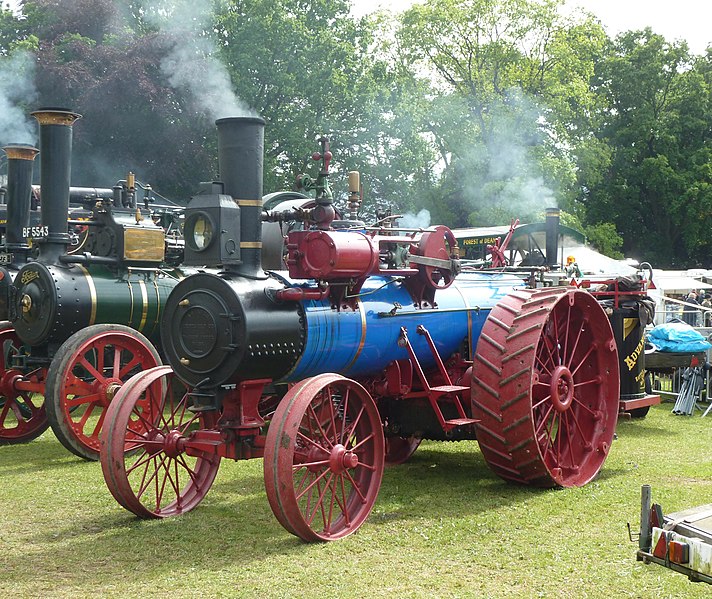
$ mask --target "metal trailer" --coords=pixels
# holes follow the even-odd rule
[[[712,584],[712,503],[665,515],[660,505],[652,502],[651,485],[643,485],[641,491],[641,505],[640,530],[637,536],[639,547],[636,556],[638,561],[657,564],[687,575],[691,581]],[[630,540],[635,540],[632,534]]]

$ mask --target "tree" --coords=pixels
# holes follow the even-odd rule
[[[469,214],[470,224],[498,224],[512,217],[528,218],[558,201],[567,208],[575,195],[575,171],[569,148],[585,131],[581,130],[578,111],[587,109],[594,100],[588,84],[596,57],[605,40],[604,32],[590,19],[566,20],[558,14],[559,0],[528,1],[524,0],[430,0],[414,7],[404,14],[399,35],[414,69],[432,80],[433,109],[423,126],[440,150],[443,165],[442,192],[451,202],[461,207],[456,213]]]
[[[324,134],[330,137],[334,156],[334,178],[337,188],[345,189],[346,171],[360,169],[372,215],[375,201],[403,207],[411,203],[413,182],[417,177],[423,145],[401,143],[411,134],[394,109],[398,99],[397,73],[374,50],[379,43],[376,34],[379,26],[387,26],[377,16],[354,20],[349,16],[349,3],[343,0],[245,0],[222,2],[217,13],[217,36],[219,48],[230,73],[237,95],[267,120],[266,188],[277,189],[292,186],[297,175],[311,168],[310,157],[316,147],[316,139]]]
[[[586,218],[589,223],[613,221],[624,240],[623,251],[661,267],[688,267],[708,261],[712,256],[708,232],[712,224],[712,201],[710,171],[710,82],[705,73],[705,58],[693,62],[685,43],[668,43],[663,37],[646,30],[622,33],[612,44],[605,60],[599,65],[596,89],[607,101],[609,108],[602,113],[601,127],[597,136],[602,145],[609,148],[610,158],[603,163],[605,176],[592,179],[587,187]]]

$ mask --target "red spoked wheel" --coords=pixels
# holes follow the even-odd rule
[[[105,422],[101,434],[101,464],[105,480],[113,496],[124,508],[143,518],[162,518],[186,513],[200,503],[212,485],[219,467],[220,456],[200,448],[194,441],[197,431],[215,428],[218,417],[217,410],[192,413],[187,389],[173,373],[169,366],[160,366],[141,373],[128,381],[117,394],[107,410]]]
[[[302,381],[291,388],[280,403],[268,430],[265,448],[264,467],[265,484],[270,505],[279,522],[289,531],[306,541],[326,541],[342,538],[356,531],[366,519],[374,504],[380,487],[384,465],[384,440],[380,417],[376,406],[368,392],[358,383],[335,374],[327,373]]]
[[[9,322],[0,323],[0,445],[7,444],[15,444],[28,442],[38,437],[49,427],[49,423],[44,404],[44,398],[41,394],[28,391],[21,391],[16,389],[16,383],[20,380],[35,380],[40,387],[44,374],[43,368],[25,377],[20,371],[11,368],[10,361],[11,356],[17,353],[21,344],[12,326]]]
[[[598,473],[609,451],[617,420],[619,397],[619,376],[616,346],[609,321],[603,309],[589,293],[575,289],[556,288],[545,290],[520,290],[509,295],[494,307],[484,325],[477,347],[472,376],[472,401],[473,417],[478,418],[477,437],[484,456],[491,468],[501,477],[513,481],[545,487],[567,487],[584,485]]]
[[[399,465],[405,463],[414,453],[421,443],[421,439],[417,437],[396,437],[393,436],[385,438],[385,466],[387,467]]]
[[[59,349],[48,370],[46,392],[46,409],[50,424],[56,436],[69,451],[82,458],[95,461],[99,459],[100,440],[99,435],[105,419],[106,409],[122,385],[137,373],[162,364],[157,351],[145,336],[133,329],[120,325],[101,324],[87,327],[72,335]]]
[[[418,264],[419,276],[429,286],[435,289],[443,289],[449,287],[458,273],[451,270],[452,261],[457,243],[453,233],[449,228],[442,225],[438,225],[424,232],[421,237],[414,251],[417,255],[438,260],[445,266],[437,266],[429,264]]]

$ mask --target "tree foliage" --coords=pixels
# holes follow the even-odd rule
[[[527,218],[556,203],[558,197],[565,204],[573,196],[574,166],[566,150],[577,134],[575,124],[581,121],[578,112],[594,102],[588,81],[593,70],[593,60],[605,38],[601,29],[589,20],[569,21],[559,16],[557,0],[431,0],[416,5],[404,15],[399,33],[404,51],[416,70],[431,79],[432,109],[423,127],[440,150],[443,166],[442,195],[461,208],[457,212],[472,224],[492,224],[506,222],[512,217]]]
[[[661,36],[647,30],[624,33],[612,43],[606,57],[598,66],[596,90],[608,101],[597,134],[598,140],[608,148],[609,159],[602,164],[599,176],[591,181],[585,201],[589,220],[593,222],[614,222],[624,240],[623,250],[661,266],[691,266],[712,260],[712,250],[707,233],[712,225],[712,199],[710,184],[710,86],[705,77],[705,57],[693,61],[685,43],[669,43]]]

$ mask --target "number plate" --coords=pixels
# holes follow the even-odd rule
[[[48,226],[43,225],[40,226],[23,227],[23,237],[30,238],[44,238],[48,236]]]
[[[12,263],[13,259],[13,255],[9,253],[3,253],[5,252],[1,253],[0,254],[0,265],[8,265]]]

